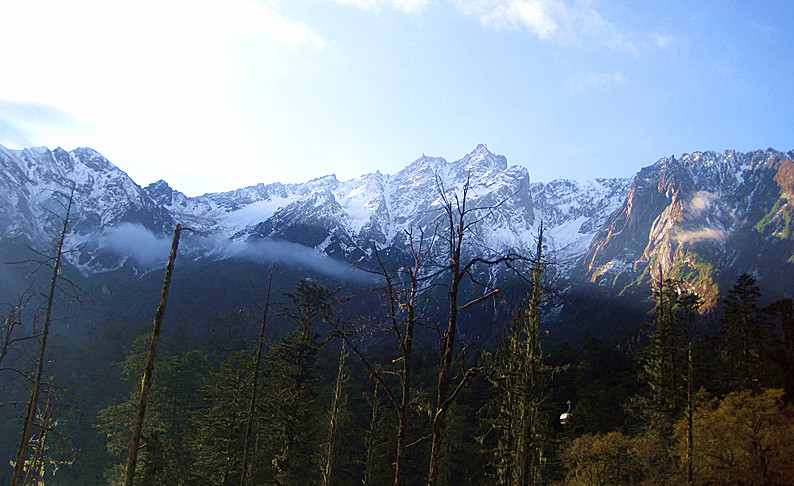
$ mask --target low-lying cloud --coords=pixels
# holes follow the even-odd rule
[[[327,256],[312,248],[292,242],[264,239],[249,241],[232,241],[218,237],[204,237],[184,232],[180,241],[180,253],[217,259],[239,259],[256,263],[269,263],[297,265],[325,275],[359,283],[365,283],[373,281],[372,275],[358,269],[352,265]],[[136,262],[145,266],[164,264],[167,260],[171,244],[171,236],[158,236],[141,224],[123,223],[104,230],[99,238],[99,247],[118,256],[131,258]]]
[[[714,240],[723,241],[726,237],[723,231],[712,228],[701,228],[701,229],[685,231],[679,231],[675,233],[673,239],[681,243],[689,243],[706,240]]]
[[[149,265],[167,261],[168,255],[170,251],[171,239],[166,237],[158,236],[140,224],[123,223],[116,226],[104,229],[99,238],[99,246],[103,249],[108,250],[117,255],[130,257],[139,263]]]

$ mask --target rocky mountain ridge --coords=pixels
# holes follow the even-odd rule
[[[547,251],[556,264],[556,274],[563,293],[590,288],[605,290],[611,295],[647,295],[650,282],[659,270],[694,287],[713,309],[718,295],[736,274],[749,271],[773,284],[775,291],[790,296],[794,263],[793,189],[794,179],[794,152],[784,153],[770,149],[751,152],[699,152],[664,158],[640,170],[632,179],[557,180],[546,183],[532,183],[526,167],[508,165],[507,159],[481,146],[456,162],[423,155],[395,174],[370,173],[344,182],[331,175],[300,184],[262,183],[231,191],[188,197],[161,180],[142,188],[95,150],[84,148],[72,150],[37,148],[18,150],[0,149],[0,248],[9,241],[43,242],[51,239],[58,226],[51,216],[71,182],[75,184],[75,219],[68,238],[69,260],[86,277],[128,268],[141,276],[164,260],[171,232],[177,222],[196,231],[179,250],[190,262],[221,262],[241,256],[264,260],[281,256],[358,264],[371,263],[373,246],[392,254],[405,253],[407,233],[413,228],[432,228],[439,214],[441,192],[458,195],[467,186],[470,207],[490,208],[473,236],[480,246],[499,251],[510,249],[530,255],[542,220]]]

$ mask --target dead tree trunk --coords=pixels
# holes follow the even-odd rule
[[[363,486],[372,486],[372,479],[377,443],[376,426],[377,428],[379,406],[378,393],[379,384],[375,381],[371,406],[371,416],[370,427],[367,434],[364,477],[363,482]]]
[[[386,331],[394,333],[402,355],[396,361],[401,361],[401,370],[393,372],[399,377],[401,392],[399,397],[385,379],[383,370],[373,365],[347,334],[339,330],[338,334],[365,366],[375,381],[376,387],[382,387],[395,409],[398,418],[394,486],[402,486],[404,482],[408,442],[408,417],[413,398],[411,391],[412,379],[412,367],[413,335],[418,316],[418,301],[430,288],[428,277],[422,275],[426,270],[426,260],[430,255],[436,235],[426,237],[424,230],[419,229],[419,238],[414,238],[413,228],[406,231],[413,260],[412,265],[402,270],[408,275],[408,283],[395,282],[395,278],[381,260],[379,252],[374,247],[374,254],[381,270],[374,272],[384,278],[389,308],[388,324]]]
[[[463,263],[465,241],[471,237],[477,224],[483,219],[482,212],[488,213],[495,210],[497,206],[482,208],[467,208],[468,192],[470,188],[470,179],[465,182],[460,198],[456,194],[453,199],[447,195],[439,179],[438,190],[442,203],[442,214],[445,221],[444,237],[448,246],[444,267],[449,276],[447,287],[449,307],[447,325],[440,342],[440,360],[437,387],[437,398],[432,419],[432,441],[427,482],[427,486],[436,486],[440,470],[443,437],[445,432],[447,414],[450,406],[460,391],[474,374],[475,370],[465,370],[455,388],[451,391],[452,376],[451,371],[455,347],[459,312],[475,304],[486,300],[497,294],[500,290],[487,288],[484,284],[480,284],[485,292],[480,296],[462,305],[458,304],[462,282],[472,271],[476,265],[490,266],[520,259],[517,255],[509,254],[501,255],[490,259],[482,256],[474,256]]]
[[[141,391],[131,438],[130,447],[125,476],[125,486],[133,486],[141,435],[149,391],[151,386],[154,367],[162,324],[162,320],[166,307],[179,242],[180,234],[183,229],[191,231],[187,228],[183,228],[178,223],[175,228],[159,304],[155,316],[153,330],[142,379]]]
[[[322,486],[328,486],[331,480],[334,446],[339,412],[343,399],[343,384],[345,380],[345,343],[341,340],[341,345],[337,377],[329,420],[329,430],[326,447],[324,466],[322,472]]]
[[[247,424],[242,461],[241,482],[241,486],[246,486],[247,462],[252,434],[255,414],[259,376],[264,345],[271,290],[274,268],[272,265],[271,269],[262,320],[256,358],[254,366],[254,370],[252,388],[252,393],[250,402],[248,420]]]
[[[62,229],[55,253],[55,260],[53,266],[53,272],[51,277],[40,347],[36,370],[33,380],[33,386],[30,398],[27,404],[25,419],[16,457],[11,485],[18,486],[23,485],[25,464],[29,447],[30,437],[38,405],[41,388],[41,383],[43,368],[45,361],[45,352],[51,321],[54,296],[61,268],[64,242],[68,230],[69,218],[74,196],[75,186],[73,183],[68,201]]]

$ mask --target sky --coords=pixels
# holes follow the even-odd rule
[[[0,4],[0,145],[15,149],[33,146],[93,147],[143,186],[160,179],[190,196],[235,189],[261,182],[303,182],[332,173],[344,181],[376,170],[391,175],[424,154],[456,161],[484,142],[491,152],[507,156],[509,164],[527,166],[533,182],[564,178],[628,177],[662,157],[709,150],[794,149],[794,46],[789,27],[794,24],[794,5],[791,1],[687,0],[640,2],[625,0],[195,0],[30,0]]]

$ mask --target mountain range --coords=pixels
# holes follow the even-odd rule
[[[469,207],[488,208],[472,236],[473,244],[491,250],[531,254],[542,221],[546,253],[553,264],[554,285],[559,296],[554,314],[562,327],[577,333],[610,328],[615,317],[596,318],[595,310],[612,301],[644,313],[651,281],[659,275],[679,279],[705,299],[705,310],[714,309],[740,273],[754,273],[764,292],[776,297],[791,297],[794,280],[794,153],[773,150],[702,152],[663,158],[641,169],[634,177],[582,181],[559,179],[546,183],[532,182],[527,168],[508,164],[507,159],[480,145],[457,162],[423,155],[395,174],[370,173],[344,182],[331,175],[298,184],[257,184],[232,191],[189,197],[160,180],[143,188],[97,151],[85,147],[72,150],[37,148],[13,150],[0,146],[0,254],[7,262],[24,253],[23,246],[42,248],[54,239],[61,226],[56,215],[62,214],[63,195],[74,183],[73,216],[66,242],[68,264],[78,280],[97,283],[105,296],[127,294],[145,280],[157,281],[176,223],[194,230],[180,248],[180,257],[198,274],[210,268],[219,283],[227,269],[265,265],[269,260],[296,266],[304,273],[354,281],[362,276],[355,268],[373,264],[374,250],[393,257],[396,265],[408,251],[408,236],[412,229],[433,227],[438,219],[443,194],[459,194],[467,186]],[[9,284],[0,297],[10,302],[22,287]],[[210,294],[212,284],[205,281],[200,285]],[[235,285],[229,275],[224,286]],[[245,295],[226,288],[230,295]]]

